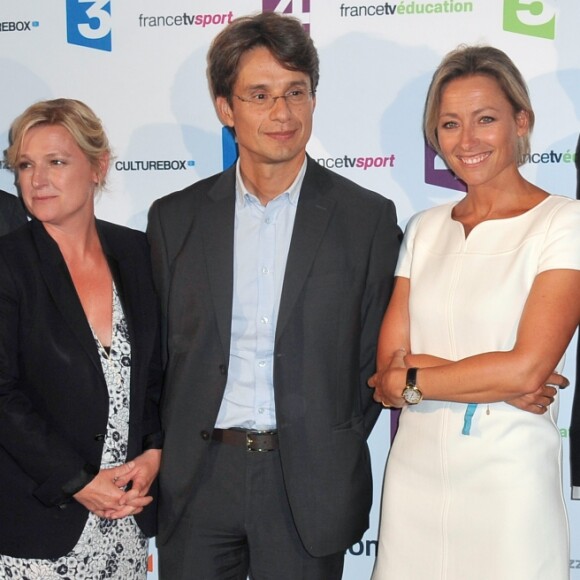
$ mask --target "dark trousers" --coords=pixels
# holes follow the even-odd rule
[[[248,452],[245,448],[212,441],[202,480],[175,531],[166,544],[158,547],[160,580],[246,580],[248,574],[252,580],[341,580],[344,561],[344,552],[320,558],[313,557],[307,553],[297,533],[285,491],[279,452]]]

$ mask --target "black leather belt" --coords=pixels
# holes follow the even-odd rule
[[[238,429],[216,429],[213,430],[212,439],[216,441],[231,445],[245,447],[247,451],[254,452],[267,452],[279,449],[279,443],[277,431],[258,431]]]

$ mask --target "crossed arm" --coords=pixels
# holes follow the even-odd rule
[[[377,373],[369,379],[369,386],[375,389],[374,399],[388,406],[400,407],[404,404],[401,394],[405,386],[406,367],[419,367],[418,384],[426,399],[473,403],[505,401],[521,409],[535,413],[544,413],[556,393],[556,387],[565,387],[569,383],[565,378],[553,372],[564,352],[580,320],[580,270],[550,270],[539,274],[533,284],[521,318],[514,347],[508,351],[483,353],[457,361],[450,361],[419,353],[411,353],[409,330],[409,301],[410,281],[406,278],[397,277],[394,293],[382,323],[377,360]]]

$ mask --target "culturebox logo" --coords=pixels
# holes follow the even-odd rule
[[[120,171],[183,171],[191,169],[195,166],[195,160],[171,159],[147,159],[145,160],[117,160],[114,164],[115,170]]]
[[[519,0],[504,0],[503,19],[503,29],[506,31],[531,36],[552,40],[555,40],[555,25],[556,19],[555,10],[547,6],[545,2],[538,0],[525,1]]]
[[[93,49],[111,52],[112,48],[111,0],[66,0],[67,38],[68,43]]]
[[[262,0],[262,12],[277,12],[291,15],[301,20],[306,31],[310,33],[310,0]]]
[[[30,31],[34,28],[36,28],[40,25],[38,21],[0,21],[0,32],[23,32]]]

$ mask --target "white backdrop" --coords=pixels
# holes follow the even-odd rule
[[[574,151],[580,126],[580,2],[576,0],[442,0],[343,1],[339,0],[128,0],[3,0],[0,9],[0,75],[3,81],[0,111],[0,139],[3,150],[7,145],[7,130],[14,117],[35,100],[64,96],[85,100],[102,118],[116,155],[109,184],[96,209],[99,217],[145,230],[147,210],[154,199],[216,172],[232,161],[230,140],[224,137],[210,100],[205,73],[205,57],[210,41],[231,18],[267,9],[295,14],[308,26],[321,57],[321,75],[313,135],[308,146],[309,153],[321,163],[396,201],[401,227],[415,211],[461,196],[440,161],[425,151],[421,131],[422,108],[429,79],[444,53],[462,43],[490,43],[506,51],[521,69],[529,84],[537,117],[530,162],[522,169],[527,178],[549,191],[574,197],[575,187]],[[347,554],[344,579],[359,580],[369,578],[375,554],[382,477],[391,431],[389,412],[384,413],[370,439],[375,481],[375,501],[369,532]],[[580,501],[568,503],[571,528],[571,579],[580,579]],[[562,394],[560,424],[564,447],[564,483],[568,491],[568,430],[573,393],[571,388]],[[1,168],[0,188],[15,192],[12,173]],[[573,380],[573,356],[571,348],[565,372]],[[151,580],[156,577],[153,547]]]

